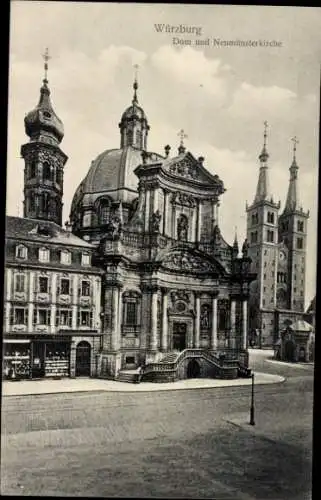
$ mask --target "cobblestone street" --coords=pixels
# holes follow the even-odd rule
[[[266,355],[252,353],[252,365],[263,371],[280,374],[287,378],[283,383],[257,386],[255,393],[255,426],[249,426],[250,386],[136,393],[97,392],[17,397],[4,397],[2,405],[2,494],[36,495],[160,497],[199,497],[244,500],[258,499],[303,500],[310,498],[312,429],[313,366],[308,366],[301,370],[297,367],[281,366],[267,362]]]

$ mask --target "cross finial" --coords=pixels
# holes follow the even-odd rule
[[[134,84],[133,83],[134,93],[133,100],[132,102],[137,104],[138,102],[137,93],[138,85],[137,78],[139,65],[137,64],[135,64],[134,67],[135,71]]]
[[[47,81],[48,63],[49,59],[51,59],[51,56],[49,56],[49,51],[47,47],[45,50],[45,52],[42,56],[44,60],[44,68],[45,72],[44,81],[48,82]]]
[[[181,129],[178,134],[178,135],[180,138],[180,146],[184,146],[184,139],[189,137],[184,133],[186,132],[182,129]]]
[[[293,158],[295,161],[296,157],[296,149],[297,149],[296,147],[299,142],[299,141],[295,135],[291,140],[292,140],[293,144]]]
[[[264,124],[264,148],[266,147],[267,139],[267,133],[268,123],[265,119]]]

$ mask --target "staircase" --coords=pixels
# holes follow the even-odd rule
[[[134,370],[120,370],[118,374],[117,381],[122,382],[133,383],[137,383],[139,378],[139,374],[137,369],[132,369]]]
[[[176,360],[180,353],[178,352],[171,352],[167,354],[158,362],[163,363],[175,363]]]

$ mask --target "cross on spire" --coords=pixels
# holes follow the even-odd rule
[[[265,119],[264,124],[264,148],[266,147],[267,139],[267,133],[268,123]]]
[[[51,59],[51,56],[49,56],[49,51],[47,47],[45,50],[45,52],[42,56],[44,60],[44,68],[45,72],[44,81],[47,82],[48,63],[49,59]]]
[[[296,149],[297,149],[296,147],[299,142],[299,141],[295,135],[291,140],[293,143],[293,160],[297,159],[296,158]]]
[[[134,88],[133,104],[138,103],[137,93],[138,85],[137,78],[139,66],[140,65],[136,64],[134,65],[135,73],[133,88]]]
[[[188,138],[188,136],[182,128],[178,133],[178,135],[180,138],[180,146],[183,146],[184,148],[184,139],[187,138]]]

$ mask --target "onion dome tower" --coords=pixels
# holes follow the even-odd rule
[[[24,121],[26,134],[30,138],[29,142],[21,146],[21,155],[25,161],[24,180],[24,217],[52,221],[60,225],[62,224],[63,169],[68,157],[59,147],[64,135],[64,128],[62,122],[53,109],[51,102],[47,76],[49,55],[47,48],[44,57],[44,68],[45,72],[38,105],[26,115]]]

